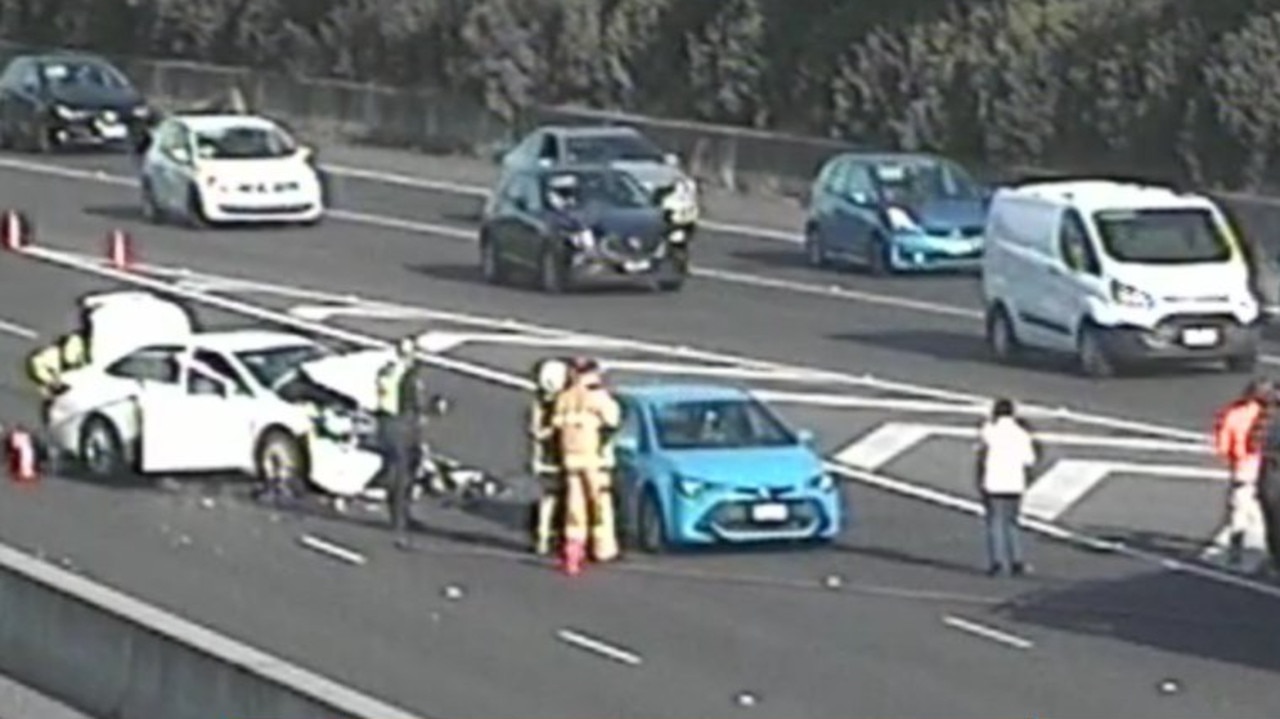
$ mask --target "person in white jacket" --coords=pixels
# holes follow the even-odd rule
[[[1037,458],[1034,440],[1015,415],[1013,401],[999,398],[995,403],[990,419],[980,429],[978,473],[979,487],[985,510],[986,543],[989,562],[988,574],[995,576],[1005,571],[1019,576],[1026,571],[1018,523],[1022,499],[1028,485],[1028,475]]]

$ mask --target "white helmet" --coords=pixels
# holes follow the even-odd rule
[[[536,370],[536,383],[539,391],[547,395],[553,394],[562,391],[568,383],[569,368],[564,361],[557,359],[548,359],[540,363]]]

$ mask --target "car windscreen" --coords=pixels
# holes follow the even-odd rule
[[[40,63],[40,71],[46,83],[53,87],[89,87],[121,91],[131,89],[131,83],[118,70],[106,63],[87,60],[59,60]]]
[[[874,165],[872,169],[876,182],[881,192],[889,202],[911,205],[929,201],[965,201],[979,199],[981,195],[979,187],[967,173],[954,164],[934,161],[919,161],[915,162],[887,162]]]
[[[630,162],[663,162],[664,154],[657,146],[642,136],[630,133],[615,133],[567,138],[565,148],[568,161],[574,164],[593,164],[619,161]]]
[[[586,206],[633,209],[653,206],[652,199],[640,184],[628,174],[617,171],[559,172],[543,178],[542,188],[549,207],[561,209]]]
[[[1161,209],[1110,211],[1100,211],[1093,214],[1094,222],[1106,253],[1117,261],[1150,264],[1181,264],[1222,262],[1231,258],[1232,248],[1214,213],[1202,208]]]
[[[757,400],[737,399],[718,399],[714,400],[683,400],[661,404],[655,407],[654,418],[657,442],[662,448],[672,450],[727,449],[762,447],[777,447],[797,445],[798,439],[773,412]]]
[[[268,159],[288,157],[296,152],[296,145],[288,135],[274,128],[254,127],[236,127],[210,131],[197,132],[196,141],[198,156],[205,159]]]
[[[330,356],[331,352],[325,348],[317,345],[306,344],[239,352],[235,356],[249,371],[259,383],[266,387],[274,389],[295,370],[300,366],[308,362]]]

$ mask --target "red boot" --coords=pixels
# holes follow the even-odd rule
[[[582,571],[585,558],[585,543],[581,541],[566,541],[563,548],[562,567],[563,571],[570,576],[578,576]]]

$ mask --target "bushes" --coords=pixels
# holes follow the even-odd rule
[[[889,3],[794,0],[257,0],[0,0],[0,32],[18,41],[86,46],[109,52],[170,56],[404,85],[429,85],[470,92],[507,118],[533,103],[570,102],[747,125],[779,127],[880,145],[930,149],[1003,164],[1056,165],[1094,158],[1087,168],[1211,180],[1233,186],[1256,187],[1272,173],[1280,143],[1280,15],[1269,0],[901,0]]]

